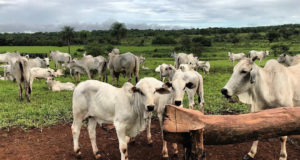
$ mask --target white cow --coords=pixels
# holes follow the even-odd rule
[[[254,62],[257,57],[253,58],[254,59],[249,58],[241,60],[238,64],[234,67],[232,76],[224,87],[221,91],[223,95],[228,98],[232,96],[237,95],[242,103],[251,104],[251,112],[254,112],[266,109],[278,107],[294,107],[300,105],[300,64],[290,67],[286,67],[280,64],[275,60],[269,60],[266,64],[264,68],[262,68],[255,64]],[[287,137],[281,137],[281,145],[280,160],[287,160],[286,146],[285,146]],[[244,159],[253,159],[257,151],[258,141],[255,141],[252,146],[250,152],[246,155]]]
[[[47,77],[46,84],[47,82],[49,90],[55,91],[70,90],[74,90],[75,86],[76,85],[70,82],[63,83],[59,81],[54,80],[54,78],[52,77]]]
[[[162,63],[164,64],[159,65],[155,70],[155,72],[159,72],[160,74],[160,78],[163,82],[165,79],[166,76],[170,82],[171,81],[174,74],[176,70],[174,66],[173,65]]]
[[[57,69],[54,73],[53,75],[56,77],[63,76],[64,75],[64,71],[61,69]]]
[[[200,69],[205,73],[203,74],[209,74],[210,67],[210,63],[207,61],[198,61],[197,63],[197,67],[195,68]]]
[[[31,68],[37,67],[42,68],[50,67],[49,66],[49,58],[42,59],[38,57],[37,58],[31,59],[28,60],[29,66]]]
[[[19,52],[15,51],[15,52],[10,53],[12,52],[8,52],[1,54],[0,55],[0,63],[9,63],[10,59],[14,57],[20,57],[20,56]]]
[[[14,79],[15,78],[19,88],[19,99],[21,102],[22,98],[22,93],[23,87],[22,89],[22,84],[24,81],[24,86],[26,98],[29,103],[30,101],[31,88],[30,85],[30,70],[28,63],[28,59],[24,57],[19,56],[15,56],[10,58],[9,65],[11,65],[11,72]]]
[[[281,54],[279,58],[277,60],[278,62],[283,64],[287,66],[289,66],[296,65],[300,63],[300,55],[290,56],[286,54]]]
[[[154,111],[156,112],[159,119],[159,123],[160,123],[162,137],[163,143],[163,148],[162,150],[163,158],[166,159],[168,158],[168,154],[167,143],[163,138],[163,114],[165,109],[165,105],[167,104],[171,104],[172,102],[172,95],[170,94],[165,94],[155,93],[154,96]],[[136,84],[136,87],[141,88],[146,88],[150,92],[155,90],[158,88],[160,88],[165,85],[164,84],[163,82],[151,77],[146,77],[142,79]],[[152,114],[151,114],[148,120],[147,127],[147,136],[148,144],[152,145],[151,132],[151,118]],[[175,152],[174,150],[175,155],[178,154],[178,150],[176,145],[173,144],[174,148]],[[165,89],[162,89],[162,93],[163,91],[167,93],[170,92]]]
[[[204,111],[204,96],[203,83],[203,79],[201,75],[198,72],[194,71],[190,71],[182,72],[181,70],[177,70],[174,75],[171,82],[172,83],[168,82],[165,84],[169,87],[172,87],[173,101],[173,103],[177,106],[182,106],[185,92],[187,92],[188,97],[189,101],[189,108],[193,109],[195,104],[194,99],[194,95],[197,94],[200,111]]]
[[[197,57],[193,57],[195,56],[192,54],[179,53],[174,57],[175,59],[175,68],[178,69],[181,63],[182,64],[188,64],[194,67],[196,66],[197,61]]]
[[[184,72],[186,71],[190,71],[194,70],[193,66],[192,66],[188,64],[180,64],[179,69]]]
[[[228,55],[229,59],[232,63],[233,66],[234,62],[234,61],[238,60],[242,60],[241,59],[247,56],[243,53],[235,53],[237,54],[230,52],[228,52]]]
[[[54,76],[54,72],[55,73],[53,69],[49,68],[45,68],[33,67],[35,68],[31,68],[30,71],[30,86],[32,90],[32,87],[34,79],[46,79],[51,76]]]
[[[145,64],[146,58],[142,56],[139,56],[139,60],[141,65],[142,65],[142,69],[147,70],[149,70],[149,68],[144,66]]]
[[[11,71],[11,65],[1,65],[0,67],[3,68],[4,75],[3,79],[4,77],[4,80],[13,80],[13,77]]]
[[[250,58],[258,57],[256,58],[260,59],[259,64],[261,64],[261,61],[269,55],[269,51],[265,50],[267,51],[258,51],[253,50],[249,51]]]
[[[81,82],[75,89],[73,93],[73,100],[72,104],[73,112],[73,119],[72,130],[75,154],[80,157],[81,155],[78,141],[83,119],[89,118],[88,129],[94,155],[96,159],[102,158],[101,157],[96,144],[96,127],[97,123],[101,124],[114,124],[117,134],[119,142],[119,147],[121,155],[121,160],[128,160],[128,151],[127,144],[132,136],[134,137],[145,129],[147,120],[149,117],[148,113],[154,110],[155,103],[154,98],[156,93],[166,93],[169,91],[164,88],[152,88],[147,85],[135,87],[129,82],[124,83],[123,88],[118,88],[106,83],[93,80],[88,80],[84,82]]]
[[[50,51],[50,58],[52,58],[55,63],[55,68],[57,68],[59,64],[64,64],[66,67],[66,64],[70,62],[72,59],[70,54],[61,52],[59,51]]]

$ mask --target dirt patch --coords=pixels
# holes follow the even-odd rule
[[[22,160],[75,160],[73,152],[73,145],[70,124],[58,125],[43,129],[42,132],[38,129],[33,129],[25,131],[19,128],[14,128],[9,131],[0,130],[0,160],[13,160],[17,159]],[[162,145],[160,132],[158,122],[154,121],[151,128],[152,128],[153,146],[147,146],[146,134],[144,131],[141,135],[137,136],[135,144],[129,144],[129,160],[157,160],[161,159],[161,151]],[[242,159],[243,155],[248,152],[251,146],[251,142],[232,145],[206,146],[207,160],[222,160],[226,159],[233,160],[238,160]],[[120,159],[120,155],[118,147],[118,140],[114,129],[106,131],[99,127],[97,129],[97,143],[101,152],[107,159],[114,160]],[[260,142],[258,148],[258,152],[255,160],[275,160],[279,159],[280,147],[280,142],[278,138],[276,139],[271,139]],[[88,133],[86,128],[82,128],[80,138],[80,143],[83,159],[93,159],[93,155]],[[288,159],[293,160],[300,160],[300,136],[296,137],[292,137],[292,141],[288,141],[287,145]],[[170,157],[174,154],[169,143],[169,153]],[[180,147],[180,160],[182,157],[183,149]],[[171,160],[176,158],[170,158]]]

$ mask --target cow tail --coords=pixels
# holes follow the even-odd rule
[[[136,84],[138,82],[139,76],[139,58],[135,56],[135,76]]]
[[[21,61],[18,61],[20,70],[21,82],[23,82],[25,78],[24,77],[24,69],[23,65]]]

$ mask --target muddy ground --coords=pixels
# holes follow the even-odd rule
[[[0,130],[0,160],[75,160],[73,152],[73,148],[70,124],[59,124],[42,130],[38,129],[32,129],[24,131],[20,128],[13,128],[8,131],[6,130]],[[129,144],[129,160],[157,160],[161,159],[161,150],[162,144],[158,122],[154,121],[152,124],[152,134],[154,146],[147,146],[146,133],[144,132],[136,138],[135,144]],[[251,141],[246,143],[243,143],[231,145],[206,146],[206,155],[208,160],[241,160],[244,154],[248,152],[251,146]],[[107,131],[99,127],[97,129],[97,144],[103,155],[110,160],[119,160],[120,156],[117,137],[114,129]],[[280,151],[280,142],[278,138],[263,141],[259,143],[258,152],[255,159],[258,160],[278,160]],[[80,143],[83,159],[93,159],[93,156],[87,129],[82,127],[80,138]],[[288,142],[287,144],[288,160],[300,160],[300,137],[294,136]],[[172,158],[173,151],[169,145],[169,154],[171,160],[176,158]],[[182,159],[183,150],[180,146],[180,159]]]

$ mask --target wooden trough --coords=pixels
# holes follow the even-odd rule
[[[205,115],[199,111],[177,107],[172,105],[167,105],[164,117],[164,139],[170,142],[182,144],[186,149],[185,152],[185,159],[190,160],[188,159],[197,160],[204,159],[204,144],[211,145],[218,145],[239,143],[244,142],[278,137],[288,135],[300,134],[300,107],[288,108],[279,108],[266,110],[254,113],[235,115]]]

